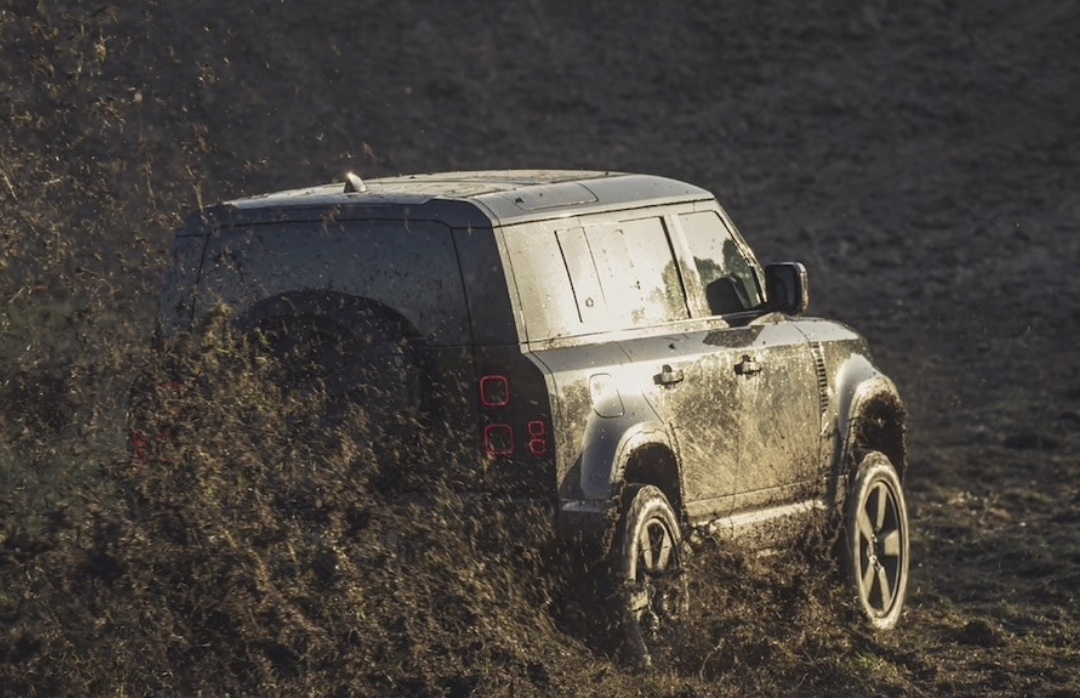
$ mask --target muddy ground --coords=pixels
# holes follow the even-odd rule
[[[1052,0],[699,3],[523,1],[301,3],[296,1],[99,3],[12,0],[0,5],[0,685],[12,695],[205,693],[379,695],[1080,695],[1080,436],[1080,189],[1080,9]],[[877,636],[862,628],[828,565],[815,564],[811,545],[764,561],[707,546],[692,558],[697,615],[663,671],[638,675],[608,653],[579,586],[554,571],[561,554],[538,514],[492,502],[478,511],[446,494],[432,511],[394,509],[364,491],[363,445],[327,438],[252,383],[226,342],[205,347],[192,366],[232,393],[201,408],[187,438],[198,448],[182,468],[140,469],[125,457],[123,415],[131,378],[153,362],[144,349],[170,231],[185,210],[226,197],[340,179],[347,170],[373,175],[503,167],[616,169],[670,175],[714,190],[763,260],[802,260],[810,268],[814,311],[862,329],[905,395],[911,414],[908,488],[915,558],[908,610],[897,631]],[[317,461],[318,472],[296,472],[282,464]]]

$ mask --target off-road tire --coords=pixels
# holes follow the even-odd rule
[[[885,454],[875,451],[864,454],[856,471],[847,500],[842,545],[846,580],[855,597],[859,609],[875,629],[886,630],[893,628],[900,619],[906,597],[909,575],[910,553],[908,516],[902,485],[896,469]]]
[[[616,611],[623,629],[626,651],[632,661],[644,667],[653,666],[654,656],[669,644],[667,635],[685,615],[687,608],[687,585],[684,570],[684,552],[678,519],[666,496],[656,486],[635,484],[627,487],[623,497],[623,508],[613,548],[615,573],[618,587],[616,595]]]

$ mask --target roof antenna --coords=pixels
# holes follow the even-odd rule
[[[350,193],[354,192],[359,193],[367,192],[367,187],[360,176],[352,172],[346,173],[346,182],[344,188],[344,193]]]

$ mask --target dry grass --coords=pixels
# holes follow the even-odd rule
[[[616,12],[558,2],[507,10],[478,23],[487,6],[332,5],[316,18],[298,3],[231,5],[151,1],[136,9],[49,0],[7,3],[0,12],[0,686],[15,695],[273,694],[444,695],[1080,695],[1077,545],[1080,377],[1062,352],[1080,336],[1076,299],[1075,89],[1076,13],[1049,2],[903,5],[874,12],[795,3],[656,12],[655,2]],[[371,435],[361,412],[327,426],[318,394],[291,398],[275,392],[272,369],[220,326],[173,356],[148,353],[156,292],[176,215],[201,201],[338,177],[342,171],[384,172],[536,165],[652,170],[718,189],[763,258],[807,257],[815,271],[816,308],[863,327],[906,395],[913,416],[909,486],[915,559],[909,610],[897,632],[878,636],[865,631],[814,544],[761,560],[705,544],[690,558],[695,614],[661,671],[639,676],[614,660],[590,580],[570,572],[543,510],[466,500],[433,480],[425,505],[405,504],[380,487],[380,474],[418,463]],[[170,461],[130,459],[126,442],[128,395],[137,375],[156,385],[180,370],[183,389],[139,416],[145,427],[176,429]]]

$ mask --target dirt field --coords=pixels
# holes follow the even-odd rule
[[[138,5],[12,0],[0,6],[0,693],[16,695],[162,694],[253,695],[879,695],[1080,696],[1080,360],[1080,8],[1052,0],[702,3],[524,1],[302,3],[292,0],[237,2],[148,0]],[[208,347],[196,367],[235,392],[207,406],[189,437],[204,448],[190,468],[145,470],[125,459],[124,410],[132,377],[151,363],[145,348],[171,228],[198,203],[343,177],[504,166],[609,169],[664,174],[715,190],[762,260],[801,260],[810,268],[814,313],[847,321],[868,336],[881,366],[897,380],[911,411],[908,492],[915,555],[909,609],[896,632],[877,636],[862,627],[833,574],[806,549],[762,560],[706,545],[692,559],[696,615],[663,671],[638,676],[608,654],[578,585],[552,572],[560,554],[538,512],[518,512],[496,501],[478,511],[447,494],[433,511],[392,510],[362,491],[351,443],[285,439],[284,416],[249,383],[225,345]],[[320,448],[325,466],[315,474],[268,466]],[[260,430],[234,430],[236,414],[260,415]]]

